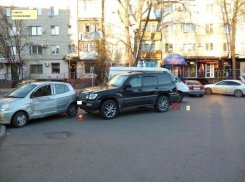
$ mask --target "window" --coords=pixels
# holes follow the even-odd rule
[[[50,85],[47,85],[43,86],[37,90],[35,91],[33,95],[35,96],[33,97],[38,97],[52,95],[51,88],[51,86]]]
[[[241,45],[240,50],[244,52],[245,50],[245,43],[241,43]]]
[[[196,32],[196,25],[191,23],[184,23],[183,26],[183,32]]]
[[[43,65],[41,64],[36,64],[34,65],[30,65],[30,73],[33,74],[43,74]]]
[[[60,84],[55,84],[55,90],[56,94],[61,94],[69,91],[69,90],[66,85]]]
[[[143,77],[143,85],[146,86],[157,85],[157,80],[155,76],[146,76],[148,77]]]
[[[92,12],[96,12],[97,10],[97,5],[98,7],[97,1],[84,1],[84,11],[87,12],[91,13]]]
[[[51,26],[51,35],[59,35],[59,26]]]
[[[67,8],[67,15],[70,15],[71,13],[71,9],[69,5]]]
[[[167,44],[169,43],[165,44],[165,51],[166,53],[170,53],[173,52],[173,44]]]
[[[157,74],[157,79],[159,84],[168,84],[172,82],[170,76],[167,74]]]
[[[142,47],[142,51],[145,52],[155,51],[155,44],[143,44]]]
[[[220,81],[222,82],[219,82],[215,85],[226,85],[227,81]]]
[[[228,34],[229,33],[228,26],[229,25],[225,25],[224,28],[224,33]],[[230,26],[230,32],[232,32],[232,26]]]
[[[213,24],[206,24],[206,33],[213,33]]]
[[[212,3],[208,3],[207,5],[206,3],[206,12],[213,12],[213,4]]]
[[[106,34],[111,34],[111,26],[110,25],[106,25],[105,28]]]
[[[29,29],[29,35],[42,35],[42,27],[40,26],[30,26]]]
[[[146,32],[150,32],[153,33],[157,31],[157,25],[154,24],[150,25],[152,24],[148,24],[146,28]],[[142,27],[142,31],[143,29],[145,27]]]
[[[165,9],[163,13],[166,14],[172,13],[173,11],[173,5],[171,5],[169,6]]]
[[[229,44],[228,43],[224,43],[223,46],[223,51],[229,51]]]
[[[18,55],[17,51],[17,47],[15,46],[13,46],[11,50],[12,55]]]
[[[242,32],[245,32],[245,23],[241,23],[240,26]]]
[[[132,78],[129,82],[129,83],[131,86],[132,87],[140,87],[141,85],[141,77],[135,77],[137,78]]]
[[[206,43],[206,51],[213,51],[213,43]]]
[[[68,47],[68,52],[70,53],[75,52],[75,44],[69,44]]]
[[[6,16],[11,16],[11,8],[9,7],[5,7]]]
[[[186,52],[196,52],[196,43],[186,43],[188,44],[183,44],[183,51]]]
[[[10,30],[10,35],[12,36],[17,35],[17,31],[16,27],[12,27],[12,30]]]
[[[32,45],[34,46],[30,46],[30,52],[31,56],[33,54],[42,54],[42,46],[40,45]]]
[[[52,63],[52,74],[59,74],[60,72],[60,63]]]
[[[50,7],[50,11],[52,15],[58,15],[59,13],[58,8],[56,7],[52,7],[54,6]]]
[[[240,86],[242,84],[235,82],[231,81],[227,81],[226,85],[233,86]]]
[[[41,8],[33,7],[29,7],[30,10],[37,10],[37,14],[38,16],[42,15],[42,9]]]
[[[86,25],[85,28],[85,32],[89,32],[90,30],[90,29],[89,25]]]
[[[71,35],[72,33],[72,29],[71,25],[68,25],[68,35]]]
[[[51,46],[53,56],[54,55],[58,55],[59,53],[59,46],[57,45],[52,45],[54,46]]]
[[[173,33],[173,24],[168,24],[170,25],[165,25],[164,28],[164,32],[167,33]]]

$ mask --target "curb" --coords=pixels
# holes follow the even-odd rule
[[[6,129],[5,125],[0,125],[0,147],[6,135]]]

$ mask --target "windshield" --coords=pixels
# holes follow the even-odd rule
[[[112,77],[106,84],[106,85],[110,85],[119,87],[122,86],[125,81],[128,77],[130,75],[116,75]]]
[[[28,84],[26,85],[24,85],[16,89],[4,96],[5,97],[19,98],[23,98],[32,90],[36,87],[36,85]]]

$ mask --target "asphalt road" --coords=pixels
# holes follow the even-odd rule
[[[68,119],[65,114],[61,114],[43,119],[31,120],[26,127],[19,129],[7,126],[8,135],[0,148],[0,182],[101,182],[136,182],[140,181],[153,182],[161,181],[180,182],[245,182],[245,176],[245,114],[244,109],[245,97],[237,98],[232,96],[214,95],[206,95],[202,98],[196,97],[184,98],[184,102],[180,104],[180,110],[170,110],[165,113],[158,113],[152,108],[146,108],[123,111],[118,117],[112,120],[102,120],[98,114],[91,114],[83,113],[84,122],[77,122],[76,118]],[[190,111],[185,110],[190,105]]]

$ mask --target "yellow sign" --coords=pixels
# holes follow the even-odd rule
[[[11,16],[12,20],[36,20],[37,18],[37,10],[11,10]]]
[[[187,112],[188,111],[190,111],[190,106],[188,104],[186,107]]]

